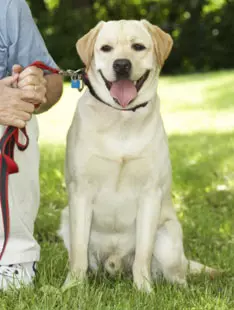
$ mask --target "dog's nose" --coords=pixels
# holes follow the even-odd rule
[[[115,60],[113,64],[113,68],[115,72],[118,76],[128,76],[130,72],[132,66],[130,61],[127,59],[118,59],[116,60]]]

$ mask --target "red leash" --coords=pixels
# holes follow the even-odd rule
[[[29,138],[26,131],[26,128],[20,129],[12,126],[8,126],[5,131],[0,141],[0,201],[2,214],[2,218],[4,230],[4,242],[2,248],[0,252],[0,261],[6,248],[9,237],[10,227],[10,215],[9,211],[8,190],[8,183],[9,175],[15,173],[19,172],[18,166],[14,160],[14,150],[15,144],[20,151],[24,151],[28,146],[29,142]],[[59,70],[45,65],[45,64],[39,61],[36,61],[30,65],[50,72],[56,74],[60,72]],[[23,133],[26,139],[25,145],[19,142],[19,130]]]
[[[59,74],[60,72],[60,70],[58,69],[53,68],[46,65],[42,62],[40,61],[36,61],[34,62],[28,67],[33,66],[34,66],[43,70],[48,71],[55,74]]]

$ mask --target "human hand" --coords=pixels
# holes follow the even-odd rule
[[[19,78],[19,74],[15,72],[14,76],[10,76],[0,80],[0,125],[13,126],[20,128],[25,128],[26,122],[30,120],[35,108],[34,104],[30,103],[29,100],[39,101],[39,98],[35,92],[31,90],[23,90],[12,88],[15,83],[17,83],[17,79]]]
[[[12,74],[19,74],[18,83],[17,82],[17,87],[22,90],[29,90],[36,93],[37,95],[37,99],[35,98],[27,98],[27,101],[34,104],[35,106],[44,103],[46,103],[47,99],[46,98],[46,93],[47,89],[46,87],[47,81],[44,77],[44,74],[42,70],[34,66],[30,66],[25,69],[19,65],[14,65],[12,69]]]

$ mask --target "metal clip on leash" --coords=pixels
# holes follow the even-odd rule
[[[80,92],[82,91],[84,87],[83,78],[82,79],[83,75],[84,69],[73,70],[69,69],[67,70],[60,70],[59,73],[60,74],[65,77],[70,77],[71,81],[71,88],[75,88],[79,90]]]

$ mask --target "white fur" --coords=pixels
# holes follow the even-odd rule
[[[135,112],[117,111],[96,100],[87,90],[78,103],[74,118],[68,134],[67,143],[66,170],[66,181],[69,198],[69,207],[63,211],[60,233],[69,252],[71,272],[81,280],[85,277],[88,268],[97,271],[101,264],[112,275],[119,271],[132,271],[135,285],[140,289],[150,292],[152,280],[156,280],[158,274],[162,273],[166,279],[174,283],[186,284],[186,274],[188,262],[184,254],[181,227],[174,210],[171,198],[171,169],[167,139],[160,114],[160,106],[157,94],[158,73],[152,40],[149,33],[141,22],[120,22],[106,23],[99,32],[94,51],[94,58],[88,73],[92,84],[99,96],[114,106],[117,105],[112,99],[97,70],[102,69],[103,73],[107,78],[111,80],[111,64],[115,58],[130,58],[133,64],[133,77],[138,78],[144,73],[146,68],[151,70],[150,75],[140,91],[138,96],[131,106],[148,101],[148,106],[139,109]],[[133,37],[146,44],[148,48],[144,55],[144,62],[139,55],[128,48],[128,40]],[[102,55],[98,48],[107,42],[115,46],[114,53],[110,55]]]

